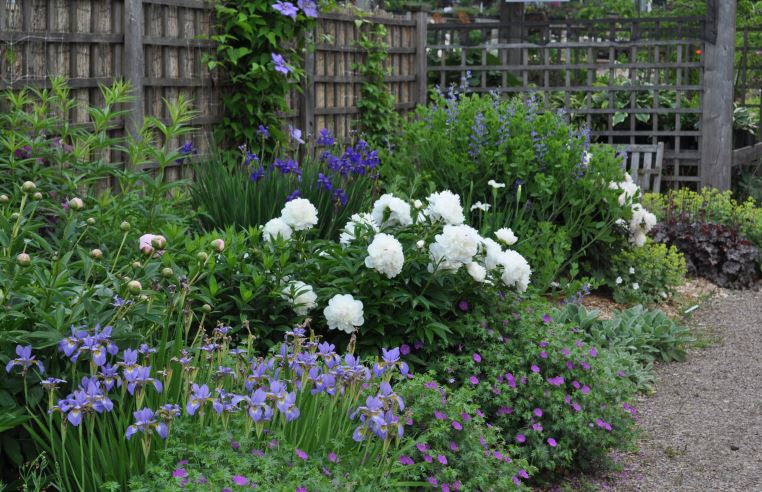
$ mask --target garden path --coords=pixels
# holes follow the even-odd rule
[[[643,431],[639,452],[620,457],[625,470],[601,489],[622,492],[646,491],[653,492],[689,491],[704,492],[762,492],[762,348],[762,292],[746,291],[724,291],[708,301],[695,313],[693,324],[699,331],[716,335],[717,341],[707,348],[691,352],[686,362],[661,365],[656,372],[656,393],[638,402],[639,424]]]

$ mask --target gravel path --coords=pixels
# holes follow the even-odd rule
[[[625,469],[601,488],[621,492],[647,491],[652,492],[684,491],[711,492],[762,492],[762,362],[762,292],[723,291],[719,295],[704,304],[694,316],[693,325],[718,336],[719,341],[705,349],[692,352],[686,362],[663,365],[657,369],[656,393],[639,401],[639,424],[643,431],[639,452],[622,456],[620,460]]]

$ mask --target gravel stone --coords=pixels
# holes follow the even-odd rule
[[[601,489],[622,492],[714,491],[731,492],[762,492],[762,345],[762,293],[753,291],[722,291],[718,296],[706,302],[695,314],[691,323],[697,330],[716,334],[719,340],[707,348],[691,351],[686,362],[661,365],[656,370],[655,394],[643,398],[637,405],[640,426],[643,431],[639,452],[618,456],[625,471],[611,475]]]

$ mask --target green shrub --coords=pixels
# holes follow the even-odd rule
[[[607,265],[610,258],[627,243],[626,231],[616,224],[619,219],[629,222],[632,215],[630,200],[617,201],[621,191],[610,188],[609,184],[623,182],[622,160],[610,146],[589,146],[589,132],[575,130],[555,113],[539,113],[534,99],[525,105],[520,100],[502,101],[498,97],[451,93],[435,95],[432,105],[418,109],[416,117],[403,125],[392,153],[383,158],[382,176],[390,186],[404,187],[414,183],[434,189],[449,189],[461,195],[483,233],[487,234],[503,227],[510,227],[520,239],[516,247],[540,271],[536,276],[546,282],[563,273],[574,272],[574,264]],[[548,262],[539,259],[561,254],[560,260]],[[637,200],[637,193],[629,196]]]
[[[265,150],[265,137],[261,145],[250,150],[243,148],[243,154],[237,157],[220,151],[208,162],[199,162],[194,168],[196,178],[191,188],[192,201],[202,214],[202,222],[207,229],[222,228],[233,226],[244,228],[263,225],[271,219],[276,218],[287,201],[299,197],[308,199],[317,207],[320,220],[317,231],[317,238],[337,239],[341,228],[352,215],[368,207],[376,191],[379,159],[376,152],[363,140],[341,148],[327,130],[323,130],[317,141],[319,145],[316,156],[306,156],[301,164],[288,156],[274,157]],[[292,154],[298,154],[299,144],[293,141]]]
[[[634,430],[628,402],[634,393],[635,387],[623,371],[630,365],[622,365],[622,354],[610,352],[598,344],[586,341],[573,325],[554,321],[551,316],[554,307],[543,301],[525,301],[518,304],[506,303],[485,318],[471,317],[467,320],[469,332],[453,349],[451,353],[419,355],[436,371],[439,381],[450,387],[467,387],[472,389],[475,402],[493,425],[499,427],[505,440],[517,446],[512,457],[527,459],[541,477],[573,468],[590,466],[603,459],[611,447],[625,447],[632,442]]]
[[[751,198],[741,203],[734,199],[730,191],[722,192],[716,189],[704,188],[699,193],[684,188],[679,190],[672,190],[666,194],[648,194],[643,197],[643,205],[654,213],[660,221],[685,215],[691,220],[706,223],[715,223],[735,227],[758,248],[762,248],[762,208]]]
[[[619,303],[627,304],[663,302],[675,293],[675,288],[683,283],[687,271],[685,257],[673,246],[649,242],[642,247],[624,250],[614,257],[606,279],[608,286],[612,289],[614,300]]]

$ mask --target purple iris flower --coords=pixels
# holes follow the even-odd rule
[[[341,204],[341,206],[345,206],[348,202],[348,198],[344,190],[340,188],[337,188],[333,193],[333,198],[336,202]]]
[[[316,144],[320,146],[325,146],[329,147],[334,145],[335,139],[327,128],[320,129],[319,138],[316,140]]]
[[[267,403],[267,393],[260,388],[255,391],[249,396],[245,396],[237,395],[233,397],[233,403],[237,405],[241,402],[245,402],[247,412],[250,418],[256,423],[264,421],[270,421],[272,418],[274,413],[272,408]]]
[[[298,13],[297,7],[290,2],[278,2],[274,4],[273,3],[272,7],[281,14],[285,16],[290,17],[295,21]]]
[[[191,397],[188,401],[186,407],[186,412],[190,415],[194,415],[197,410],[202,407],[205,403],[213,400],[210,390],[206,384],[200,386],[193,382],[192,387],[192,392]]]
[[[157,413],[163,420],[168,422],[181,415],[181,411],[179,405],[175,404],[165,404],[160,407]]]
[[[43,388],[48,391],[54,391],[61,384],[66,383],[66,380],[50,377],[52,378],[47,378],[41,381],[40,383]]]
[[[128,440],[135,434],[139,432],[149,434],[154,430],[162,439],[166,439],[168,432],[168,427],[164,422],[160,422],[156,420],[154,411],[149,408],[144,408],[133,413],[136,422],[128,427],[125,435]]]
[[[118,373],[118,369],[109,364],[105,364],[100,367],[100,372],[98,375],[103,384],[106,391],[109,392],[114,386],[121,387],[122,385],[122,379]]]
[[[294,126],[289,125],[289,132],[290,140],[295,141],[300,144],[304,144],[305,142],[302,137],[302,130],[292,127]]]
[[[333,184],[332,184],[330,176],[327,176],[322,173],[319,173],[317,181],[317,188],[320,189],[324,188],[330,192],[333,188]]]
[[[157,392],[161,392],[163,388],[162,382],[150,377],[151,366],[138,366],[129,372],[125,372],[124,377],[127,384],[127,390],[133,396],[136,389],[141,388],[149,384],[153,385]]]
[[[301,197],[301,193],[299,189],[297,189],[295,190],[287,196],[286,201],[287,202],[288,202]]]
[[[42,362],[36,359],[36,358],[32,353],[32,345],[25,346],[17,345],[16,348],[16,352],[17,358],[10,361],[6,367],[6,372],[10,373],[14,366],[18,366],[21,367],[22,373],[24,375],[28,372],[29,368],[35,365],[42,374],[44,371],[44,366]]]
[[[264,125],[260,124],[257,129],[257,133],[263,137],[261,138],[267,139],[271,136],[270,135],[268,128]]]
[[[275,65],[275,70],[285,75],[287,75],[291,72],[291,68],[286,64],[285,60],[282,55],[275,53],[271,53],[272,60]]]

